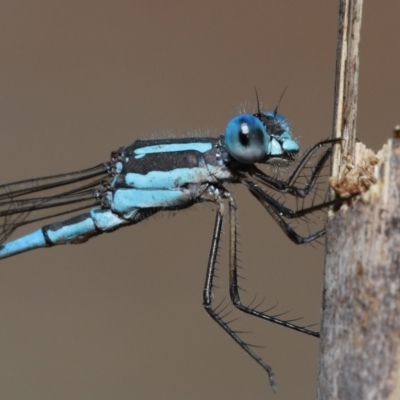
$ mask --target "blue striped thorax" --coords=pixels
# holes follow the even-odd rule
[[[102,204],[127,218],[131,218],[133,213],[142,208],[158,208],[187,207],[199,200],[204,190],[211,184],[217,185],[224,182],[238,182],[251,165],[257,163],[284,164],[290,162],[299,149],[298,144],[293,140],[288,124],[284,118],[275,112],[237,115],[228,122],[224,135],[217,138],[183,138],[152,140],[139,140],[130,145],[121,148],[112,154],[112,178],[109,184],[99,191]]]
[[[222,159],[220,148],[220,138],[180,138],[176,139],[148,140],[139,140],[128,146],[121,148],[118,152],[118,159],[116,163],[116,170],[120,171],[113,182],[114,187],[133,187],[145,189],[156,188],[176,188],[192,183],[214,182],[218,179],[227,179],[229,174]]]

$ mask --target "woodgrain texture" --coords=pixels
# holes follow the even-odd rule
[[[400,395],[400,377],[399,368],[400,346],[400,212],[398,205],[400,200],[400,139],[390,139],[385,162],[379,168],[377,182],[357,203],[345,210],[341,210],[331,221],[327,241],[326,266],[324,280],[323,312],[325,317],[323,321],[321,346],[319,399],[398,399]]]

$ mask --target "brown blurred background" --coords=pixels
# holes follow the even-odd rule
[[[305,1],[135,1],[33,1],[3,0],[0,7],[0,126],[2,183],[88,167],[109,159],[110,152],[139,138],[163,137],[171,132],[221,134],[227,121],[244,102],[255,103],[254,86],[263,102],[273,109],[285,87],[289,86],[279,109],[290,121],[303,149],[331,134],[336,38],[337,2]],[[161,216],[77,246],[62,246],[28,253],[0,262],[0,399],[32,399],[315,399],[318,340],[242,315],[238,326],[254,332],[246,336],[250,342],[265,346],[259,353],[273,366],[280,391],[273,396],[264,373],[202,310],[201,298],[214,218],[213,207],[204,205],[172,216]],[[289,317],[303,316],[305,324],[319,321],[323,259],[323,246],[299,248],[292,244],[244,188],[233,189],[239,205],[241,246],[247,292],[266,296],[265,304],[271,306],[279,302],[278,311],[292,310]],[[365,4],[362,37],[358,137],[374,149],[379,149],[399,121],[399,29],[400,3],[371,1]],[[220,267],[220,298],[227,294],[227,238],[225,234]]]

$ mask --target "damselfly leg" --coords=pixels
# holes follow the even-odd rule
[[[222,196],[215,200],[218,206],[216,216],[212,241],[207,269],[206,278],[203,293],[203,304],[205,309],[214,321],[218,323],[226,333],[251,357],[267,372],[269,378],[270,386],[274,392],[277,388],[274,379],[272,368],[259,356],[252,350],[250,345],[240,338],[239,334],[229,326],[230,323],[225,321],[218,308],[213,308],[212,304],[213,296],[212,292],[213,288],[213,281],[215,273],[215,268],[221,234],[223,219],[225,205]],[[236,257],[236,227],[235,223],[232,224],[232,218],[235,218],[235,213],[231,210],[236,207],[233,197],[226,191],[223,196],[229,198],[230,231],[231,235],[230,264],[234,264],[236,269],[235,261]],[[230,279],[232,279],[232,267],[230,270]]]
[[[218,205],[210,254],[208,263],[207,272],[203,295],[203,305],[208,313],[229,335],[235,342],[267,372],[271,387],[275,391],[276,387],[271,366],[267,364],[253,351],[252,346],[239,337],[239,332],[235,331],[225,319],[218,307],[214,309],[212,305],[212,292],[217,254],[220,240],[226,200],[228,202],[229,226],[229,276],[230,298],[235,307],[246,313],[277,324],[319,338],[319,333],[311,330],[306,327],[293,324],[293,320],[284,320],[251,307],[243,304],[240,297],[240,293],[237,257],[237,207],[233,196],[221,186],[216,192],[216,197],[213,201]],[[306,236],[299,235],[286,220],[301,218],[317,211],[327,209],[331,206],[339,205],[348,200],[343,198],[326,201],[303,208],[295,210],[286,207],[266,192],[256,183],[248,179],[240,181],[245,185],[253,196],[260,202],[281,228],[286,235],[296,244],[303,244],[311,242],[323,236],[326,232],[325,228],[312,233]],[[326,140],[315,145],[306,153],[290,176],[288,180],[282,181],[270,177],[259,170],[251,175],[261,183],[280,192],[303,198],[307,196],[312,192],[321,173],[331,155],[332,147],[325,150],[313,168],[304,186],[296,186],[299,177],[311,158],[317,150],[324,146],[334,144],[339,140]]]

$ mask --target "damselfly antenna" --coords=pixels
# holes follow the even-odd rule
[[[280,106],[281,101],[286,91],[288,86],[286,86],[283,91],[274,110],[274,118],[277,115],[279,106]]]

